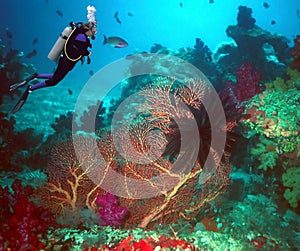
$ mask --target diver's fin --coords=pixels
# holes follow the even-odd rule
[[[10,86],[9,92],[10,91],[12,91],[17,89],[27,84],[28,82],[29,81],[25,80],[24,81],[16,83]]]
[[[30,92],[30,86],[28,86],[23,94],[15,106],[12,111],[13,114],[17,113],[25,103]]]
[[[38,73],[35,73],[29,77],[21,82],[16,83],[11,85],[9,91],[12,91],[17,89],[25,85],[30,81],[37,77],[38,75]]]

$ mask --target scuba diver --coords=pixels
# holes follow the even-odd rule
[[[48,58],[54,61],[60,56],[57,68],[53,74],[41,74],[35,73],[23,81],[19,83],[14,84],[10,86],[10,91],[15,90],[25,85],[32,80],[36,78],[46,79],[46,80],[33,85],[29,85],[11,112],[14,114],[19,111],[26,101],[29,94],[34,91],[41,88],[57,85],[61,81],[62,81],[69,71],[73,69],[77,62],[81,60],[83,64],[84,56],[87,56],[87,63],[90,64],[90,59],[91,51],[87,49],[91,47],[90,38],[94,39],[97,32],[96,28],[97,24],[94,14],[97,10],[92,6],[88,6],[87,9],[88,13],[87,17],[89,22],[85,23],[76,23],[71,22],[69,27],[66,27],[53,47],[48,56]]]

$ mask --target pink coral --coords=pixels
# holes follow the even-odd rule
[[[118,201],[116,196],[110,193],[106,193],[105,195],[100,194],[98,195],[96,200],[96,204],[101,207],[98,212],[99,212],[101,220],[103,221],[103,225],[117,226],[122,225],[125,217],[128,211],[127,208],[123,207],[117,205]]]

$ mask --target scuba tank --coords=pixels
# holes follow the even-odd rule
[[[61,53],[68,38],[74,29],[78,28],[77,27],[72,21],[69,26],[64,29],[55,43],[50,51],[48,55],[48,58],[53,61],[56,61],[59,56]]]

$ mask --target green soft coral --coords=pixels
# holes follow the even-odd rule
[[[272,169],[276,166],[276,160],[278,159],[278,155],[276,151],[276,147],[273,141],[269,140],[265,137],[261,135],[259,138],[260,142],[253,148],[251,149],[251,153],[254,159],[258,159],[260,162],[258,169],[263,169],[261,170],[267,171],[269,168]]]
[[[260,157],[260,165],[257,167],[260,169],[264,169],[262,170],[267,171],[269,168],[272,169],[276,166],[276,160],[278,157],[278,155],[273,153],[274,152],[269,152],[262,154]]]
[[[300,167],[291,167],[282,175],[282,179],[283,185],[287,188],[284,193],[284,198],[288,201],[291,206],[291,207],[295,208],[297,207],[300,200]]]

